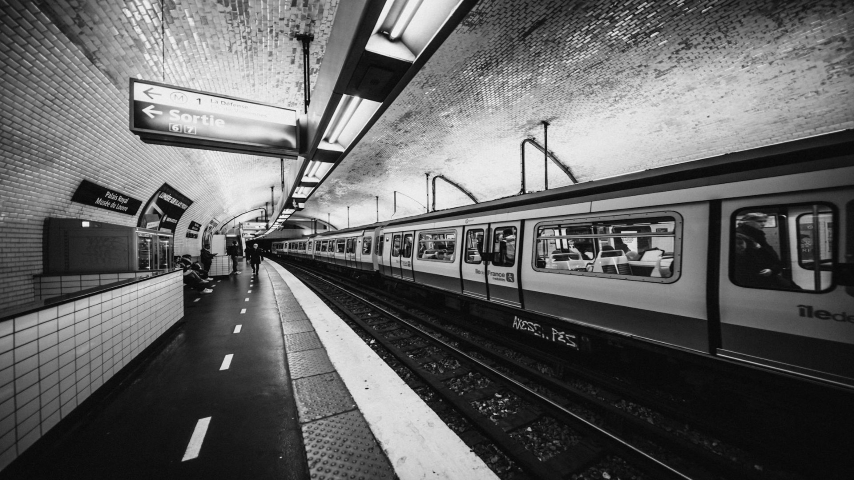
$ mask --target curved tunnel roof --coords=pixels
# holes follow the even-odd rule
[[[486,202],[518,193],[520,142],[528,137],[545,144],[542,121],[549,121],[548,148],[584,182],[854,127],[854,98],[851,94],[852,10],[850,2],[731,2],[679,0],[671,2],[529,1],[478,2],[309,200],[301,214],[344,225],[354,226],[375,223],[378,196],[380,222],[422,212],[427,202],[426,174],[447,176]],[[127,129],[128,78],[151,80],[282,106],[303,112],[302,50],[295,34],[312,32],[308,80],[315,87],[323,60],[337,55],[326,50],[340,4],[335,0],[272,3],[232,1],[215,2],[165,1],[162,15],[159,2],[4,1],[2,26],[3,104],[0,227],[3,237],[0,277],[5,291],[0,308],[32,301],[32,276],[42,272],[42,224],[47,217],[76,218],[134,226],[139,218],[71,201],[83,179],[146,203],[165,183],[193,202],[176,224],[176,252],[197,254],[200,240],[185,237],[191,221],[206,226],[282,198],[282,179],[298,169],[299,161],[144,144]],[[528,148],[527,191],[544,189],[542,153]],[[444,209],[472,203],[466,196],[441,182],[437,188],[437,208]],[[549,168],[549,188],[569,185],[569,180],[556,168]],[[398,212],[393,211],[394,190],[411,198],[398,197]],[[236,218],[236,222],[258,218],[258,211]]]

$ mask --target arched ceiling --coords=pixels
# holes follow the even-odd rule
[[[350,226],[376,220],[375,198],[379,195],[379,219],[417,214],[426,202],[425,173],[446,175],[486,201],[519,192],[519,143],[529,135],[543,143],[542,120],[550,121],[548,147],[584,181],[720,154],[854,126],[852,83],[852,3],[847,1],[711,0],[633,1],[483,0],[475,7],[308,202],[301,216],[327,218],[337,227]],[[195,200],[193,220],[224,219],[268,202],[272,185],[279,200],[279,159],[141,144],[125,127],[128,77],[136,77],[288,107],[303,113],[301,46],[293,34],[309,31],[315,35],[310,54],[311,84],[315,82],[339,0],[163,0],[165,25],[161,24],[160,0],[1,0],[6,18],[3,43],[10,46],[14,95],[34,99],[37,108],[52,112],[51,100],[75,87],[50,83],[55,73],[72,71],[99,103],[97,113],[112,120],[87,150],[59,160],[41,160],[36,169],[49,179],[58,168],[75,180],[58,188],[67,206],[43,212],[43,216],[78,214],[68,201],[80,178],[100,180],[144,200],[165,181]],[[542,154],[528,148],[528,190],[543,189]],[[463,194],[439,182],[437,208],[470,203]],[[55,125],[57,150],[79,133],[69,126]],[[4,150],[4,175],[26,166]],[[567,185],[567,178],[551,167],[549,186]],[[113,159],[92,165],[79,160],[87,155]],[[396,213],[392,209],[394,190],[401,192]]]
[[[543,144],[542,120],[549,121],[548,146],[562,162],[570,166],[581,182],[751,148],[854,126],[854,95],[852,91],[854,3],[843,1],[600,1],[535,1],[495,0],[480,2],[310,200],[303,215],[324,217],[330,211],[333,225],[346,225],[346,205],[350,205],[351,226],[375,221],[374,196],[380,196],[380,219],[390,218],[394,189],[426,204],[425,173],[442,174],[466,187],[482,201],[518,194],[520,187],[520,142],[531,135]],[[528,190],[543,190],[543,154],[528,147]],[[463,194],[439,181],[437,188],[437,209],[472,203]],[[425,211],[416,202],[399,198],[396,218]],[[567,177],[551,165],[549,172],[549,188],[570,184]]]

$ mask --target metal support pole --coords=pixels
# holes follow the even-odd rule
[[[429,189],[430,185],[429,178],[430,174],[429,173],[425,173],[426,179],[426,205],[428,205],[424,208],[426,209],[426,213],[429,213],[429,204],[430,200]]]
[[[548,190],[548,138],[547,131],[549,123],[545,121],[542,122],[544,129],[544,178],[545,176],[544,182],[545,190]]]
[[[351,227],[350,226],[350,221],[349,216],[350,206],[347,206],[347,228]]]
[[[325,230],[328,231],[330,230],[330,213],[327,213],[327,224]]]
[[[308,33],[306,34],[296,34],[294,37],[302,43],[303,51],[304,75],[304,105],[306,115],[310,101],[309,72],[309,68],[308,64],[309,60],[309,47],[310,43],[314,38],[313,34]]]
[[[376,200],[376,222],[380,221],[379,220],[378,211],[378,196],[375,196]]]

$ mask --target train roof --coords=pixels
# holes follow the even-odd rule
[[[499,211],[536,208],[544,203],[571,200],[579,202],[673,190],[676,183],[681,188],[710,185],[761,177],[770,173],[767,169],[774,169],[773,175],[780,175],[849,165],[853,160],[840,157],[854,153],[854,130],[846,129],[841,131],[688,162],[533,193],[520,194],[490,201],[339,230],[315,234],[308,237],[314,239],[373,230],[378,227],[402,225],[419,222],[430,222],[457,217],[464,217],[488,211]]]
[[[464,217],[481,212],[536,208],[544,203],[564,200],[587,201],[673,190],[676,183],[681,188],[710,185],[761,177],[767,174],[767,169],[774,168],[774,176],[849,165],[853,160],[840,157],[854,153],[854,130],[848,129],[842,131],[688,162],[633,173],[534,193],[516,195],[481,203],[432,212],[361,227],[367,229],[376,226],[393,226],[419,222],[430,222],[453,217]]]

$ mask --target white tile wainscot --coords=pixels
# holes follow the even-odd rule
[[[48,306],[0,321],[0,471],[4,468],[168,329],[184,316],[182,272],[173,272]]]

